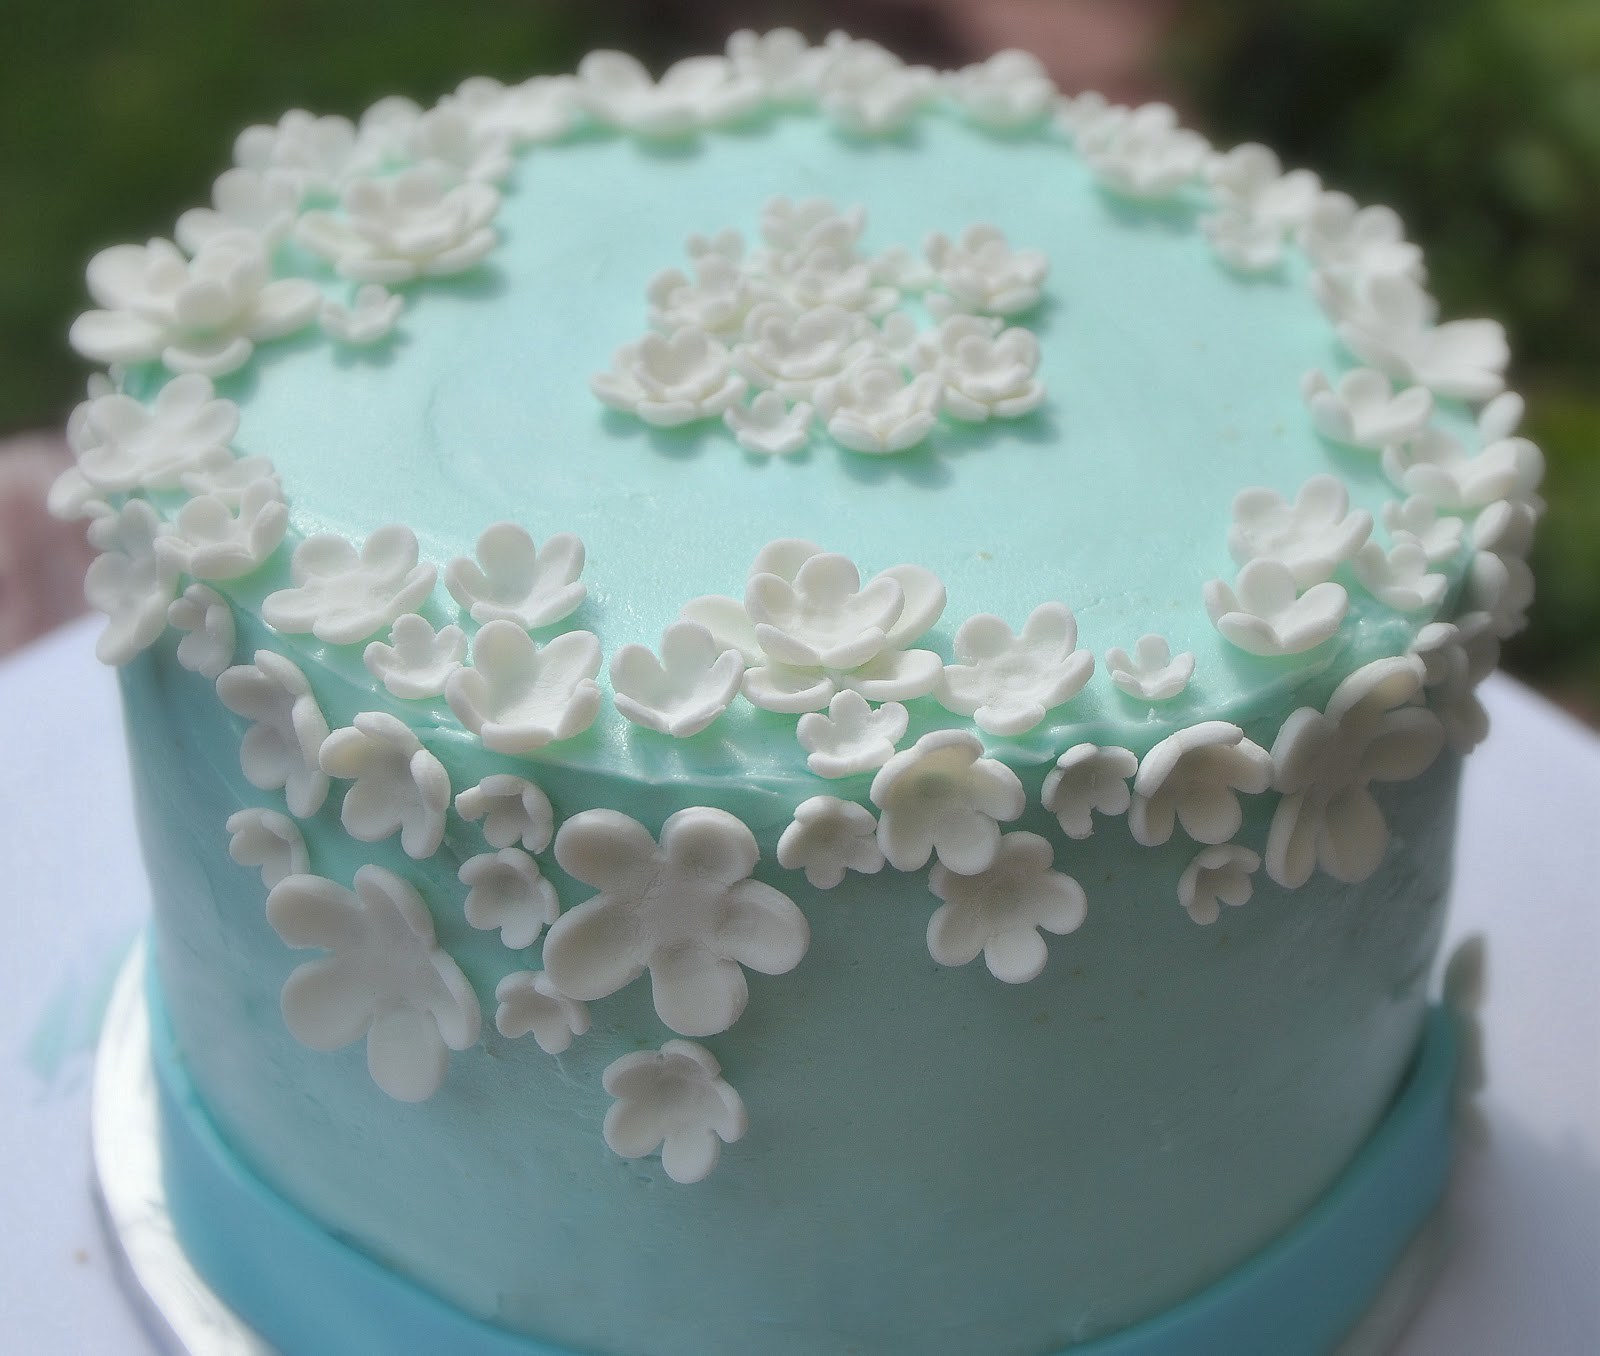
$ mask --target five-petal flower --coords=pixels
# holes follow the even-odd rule
[[[407,612],[414,611],[435,587],[436,571],[432,564],[418,564],[418,544],[409,527],[390,525],[373,530],[359,551],[342,536],[329,533],[312,535],[298,545],[290,562],[293,587],[268,594],[261,605],[262,617],[277,630],[290,634],[310,633],[329,644],[352,644],[363,640]]]
[[[1259,854],[1238,844],[1229,843],[1204,847],[1191,861],[1180,876],[1177,889],[1179,902],[1195,923],[1203,925],[1214,923],[1220,915],[1220,905],[1241,906],[1249,901],[1253,893],[1252,875],[1262,863]]]
[[[922,442],[935,426],[942,390],[938,377],[924,372],[908,379],[893,361],[876,356],[863,359],[841,375],[818,384],[815,393],[815,404],[833,440],[854,451],[880,455],[902,452]]]
[[[792,821],[780,837],[776,852],[780,865],[791,870],[804,870],[809,884],[818,889],[834,888],[842,882],[847,869],[870,875],[881,870],[886,860],[876,839],[877,821],[864,806],[825,795],[808,798],[797,807]]]
[[[744,657],[737,648],[719,648],[708,630],[695,622],[679,621],[667,627],[662,636],[660,659],[644,645],[624,645],[611,657],[610,676],[617,708],[630,722],[681,739],[701,732],[718,719],[739,692],[745,670]]]
[[[1085,162],[1101,184],[1119,195],[1140,200],[1154,200],[1170,197],[1194,179],[1204,163],[1209,146],[1201,135],[1179,125],[1175,111],[1164,103],[1150,103],[1134,109],[1114,109],[1080,127],[1075,142]]]
[[[1208,721],[1180,730],[1158,742],[1141,760],[1134,784],[1128,824],[1135,840],[1145,846],[1159,846],[1171,837],[1175,819],[1190,837],[1204,844],[1220,844],[1231,838],[1242,824],[1242,812],[1237,793],[1260,794],[1272,783],[1272,760],[1267,751],[1245,737],[1241,727],[1222,721]]]
[[[1257,559],[1242,567],[1234,587],[1220,580],[1209,581],[1203,590],[1206,610],[1216,628],[1230,643],[1249,653],[1268,658],[1305,652],[1334,636],[1348,609],[1348,595],[1343,586],[1332,582],[1318,583],[1300,595],[1290,567],[1274,559]]]
[[[462,819],[472,823],[482,819],[484,839],[494,848],[506,848],[519,843],[531,853],[543,852],[550,845],[554,832],[554,813],[548,797],[536,784],[513,774],[491,774],[474,786],[459,793],[456,798],[456,810]]]
[[[892,757],[909,726],[909,713],[899,702],[886,702],[875,710],[860,693],[847,689],[834,694],[825,713],[811,712],[801,716],[797,725],[797,739],[808,752],[807,765],[817,775],[830,778],[850,776],[878,769]]]
[[[728,350],[703,330],[683,327],[668,335],[653,333],[619,349],[613,358],[613,371],[591,377],[590,387],[598,398],[612,408],[628,412],[655,426],[670,427],[720,416],[744,394],[746,380],[732,369]]]
[[[463,863],[458,872],[459,881],[470,888],[463,909],[470,926],[484,931],[499,929],[502,944],[516,951],[533,945],[545,925],[556,921],[560,906],[554,887],[544,878],[534,857],[516,847],[507,847],[495,852],[476,855]]]
[[[237,811],[226,820],[225,829],[230,834],[229,855],[237,864],[259,868],[263,885],[269,890],[287,876],[305,874],[309,869],[309,858],[302,834],[293,820],[278,812],[262,808],[248,808]]]
[[[327,795],[329,780],[319,764],[319,752],[329,733],[328,723],[302,671],[288,659],[269,650],[257,650],[252,664],[229,667],[215,681],[219,698],[228,709],[252,722],[241,740],[240,761],[243,774],[251,784],[262,790],[284,789],[289,811],[301,819],[317,813]]]
[[[439,848],[451,795],[450,777],[436,756],[425,749],[415,733],[398,718],[383,711],[358,712],[351,725],[332,732],[321,745],[318,764],[329,777],[353,781],[342,802],[341,823],[352,838],[373,843],[399,832],[403,850],[414,859],[428,858]]]
[[[959,663],[944,666],[934,695],[946,708],[959,715],[970,716],[981,729],[996,735],[1019,735],[1039,724],[1050,710],[1072,698],[1086,684],[1095,664],[1092,652],[1077,648],[1077,627],[1072,612],[1062,603],[1045,603],[1034,609],[1018,635],[1000,618],[985,613],[968,619],[957,631],[952,646]]]
[[[501,619],[530,630],[550,626],[571,614],[586,598],[586,586],[579,580],[585,560],[584,543],[574,534],[564,531],[549,538],[541,549],[523,527],[510,521],[493,524],[478,537],[475,559],[457,556],[444,567],[444,582],[451,595],[479,624]]]
[[[999,822],[1017,819],[1025,807],[1025,794],[1019,778],[1005,763],[984,756],[981,741],[969,731],[937,730],[923,736],[909,749],[895,754],[875,775],[869,797],[881,812],[877,834],[887,862],[900,872],[918,870],[936,853],[940,862],[954,871],[970,875],[984,870],[994,859],[1001,836]]]
[[[723,413],[724,422],[744,450],[761,456],[790,455],[804,450],[810,443],[809,429],[814,413],[813,407],[804,400],[792,405],[778,392],[769,390],[757,393],[748,406],[739,404],[732,405]]]
[[[481,739],[485,747],[500,753],[523,754],[572,737],[588,729],[599,712],[601,697],[595,678],[602,659],[597,636],[587,631],[565,632],[541,647],[513,621],[494,620],[481,627],[472,643],[472,667],[458,669],[446,679],[446,700],[462,725]]]
[[[140,488],[158,490],[178,488],[185,473],[198,469],[209,457],[220,454],[232,459],[226,447],[238,428],[239,412],[234,402],[215,398],[212,382],[203,374],[187,373],[165,383],[149,408],[120,391],[107,391],[86,401],[75,414],[75,443],[79,467],[92,486],[104,495]]]
[[[1340,564],[1353,558],[1372,531],[1372,515],[1364,510],[1350,511],[1347,487],[1335,476],[1322,473],[1306,481],[1291,504],[1272,488],[1255,487],[1242,490],[1233,501],[1233,522],[1227,541],[1231,556],[1241,566],[1256,560],[1274,560],[1289,569],[1299,590],[1329,580]]]
[[[1012,248],[1002,230],[992,224],[978,224],[967,227],[954,242],[941,232],[930,233],[924,244],[924,252],[941,292],[931,293],[927,300],[931,311],[950,310],[997,316],[1014,315],[1029,309],[1038,303],[1050,263],[1042,250]]]
[[[1129,750],[1118,746],[1098,746],[1089,741],[1073,746],[1060,755],[1054,768],[1047,774],[1042,785],[1042,805],[1048,811],[1056,815],[1061,828],[1071,839],[1087,839],[1093,832],[1093,814],[1122,815],[1129,809],[1131,802],[1129,782],[1138,771],[1138,757]]]
[[[104,664],[123,665],[154,643],[167,626],[169,608],[175,597],[179,568],[157,549],[161,540],[172,532],[171,525],[161,521],[149,504],[142,500],[129,500],[121,509],[93,519],[88,528],[89,544],[101,553],[89,564],[84,583],[84,597],[91,607],[105,614],[109,621],[96,643],[96,656]]]
[[[941,408],[955,418],[968,422],[983,422],[992,417],[1015,418],[1034,410],[1045,400],[1045,387],[1037,375],[1039,344],[1032,332],[1022,328],[1000,329],[1000,320],[976,315],[951,315],[934,331],[919,340],[911,357],[914,368],[935,374],[941,386]]]
[[[1395,393],[1388,375],[1370,368],[1357,368],[1344,373],[1334,387],[1320,370],[1308,371],[1302,380],[1302,393],[1318,432],[1331,440],[1349,446],[1378,450],[1414,438],[1426,427],[1435,407],[1433,394],[1426,386],[1414,385]]]
[[[422,700],[441,696],[451,674],[462,667],[469,644],[465,633],[459,626],[447,625],[436,630],[426,619],[415,613],[405,613],[394,620],[388,643],[373,640],[363,650],[363,663],[369,673],[382,682],[391,695],[404,700]]]
[[[604,1117],[603,1134],[607,1145],[622,1158],[641,1158],[661,1147],[663,1168],[673,1181],[686,1185],[701,1181],[717,1166],[721,1143],[734,1143],[746,1133],[749,1118],[740,1095],[720,1075],[720,1064],[705,1048],[694,1042],[676,1039],[665,1042],[659,1051],[638,1051],[613,1060],[601,1076],[604,1089],[617,1100]]]
[[[323,303],[319,312],[319,321],[324,332],[337,342],[352,347],[370,346],[385,340],[391,335],[404,307],[404,297],[388,291],[381,283],[369,282],[358,287],[349,303],[328,300]]]
[[[1168,701],[1180,695],[1193,676],[1196,660],[1192,653],[1184,652],[1174,656],[1166,639],[1158,634],[1145,634],[1136,642],[1132,656],[1119,647],[1111,647],[1106,653],[1106,667],[1115,686],[1126,695],[1145,702]]]
[[[202,580],[227,580],[241,577],[257,571],[275,551],[288,529],[288,511],[277,480],[263,477],[245,488],[234,510],[219,497],[204,495],[189,499],[179,511],[171,532],[158,539],[155,550],[180,571]]]
[[[214,681],[231,663],[235,646],[236,629],[231,610],[224,598],[206,585],[194,583],[168,607],[167,622],[184,634],[177,647],[177,658],[183,667]]]
[[[497,1006],[495,1020],[496,1029],[509,1040],[532,1033],[541,1050],[553,1055],[565,1052],[575,1037],[588,1031],[590,1023],[587,1005],[561,994],[542,971],[517,971],[505,976],[496,987]]]

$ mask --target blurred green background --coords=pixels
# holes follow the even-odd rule
[[[69,321],[84,304],[82,265],[98,247],[169,232],[178,209],[204,201],[239,128],[295,106],[354,114],[381,95],[402,92],[430,101],[471,73],[511,78],[569,68],[592,46],[623,46],[656,63],[717,47],[731,28],[792,23],[818,38],[833,25],[887,41],[908,57],[954,66],[1007,43],[1033,46],[1067,86],[1098,81],[1118,96],[1162,94],[1219,143],[1262,139],[1358,198],[1394,204],[1429,255],[1431,284],[1447,315],[1494,315],[1506,322],[1516,357],[1512,383],[1529,398],[1529,433],[1547,452],[1549,509],[1535,554],[1540,593],[1530,629],[1508,651],[1506,664],[1591,720],[1600,718],[1600,6],[1597,0],[1225,0],[879,0],[754,5],[695,1],[579,5],[557,0],[188,0],[8,0],[0,35],[0,433],[58,423],[80,392],[85,369],[64,344]]]

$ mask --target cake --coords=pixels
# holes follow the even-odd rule
[[[468,81],[432,109],[388,98],[354,121],[299,112],[243,133],[211,199],[162,239],[98,254],[73,345],[98,364],[52,507],[89,520],[101,659],[119,667],[152,900],[145,988],[173,1227],[205,1283],[284,1356],[385,1352],[763,1356],[1332,1351],[1357,1325],[1437,1201],[1449,1156],[1454,1028],[1429,997],[1446,905],[1460,760],[1487,732],[1474,689],[1524,618],[1541,461],[1504,386],[1505,336],[1493,321],[1441,320],[1396,214],[1355,203],[1255,144],[1218,152],[1165,109],[1062,96],[1022,52],[942,75],[837,33],[819,47],[779,30],[653,76],[624,54],[595,52],[569,77]]]

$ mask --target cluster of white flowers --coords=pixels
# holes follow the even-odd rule
[[[1212,154],[1203,172],[1217,210],[1201,219],[1201,225],[1218,258],[1229,267],[1243,273],[1263,273],[1279,267],[1286,239],[1306,224],[1322,189],[1317,175],[1306,169],[1284,172],[1276,154],[1265,146],[1247,142],[1224,154]]]

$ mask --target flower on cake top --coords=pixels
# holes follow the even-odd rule
[[[1150,103],[1134,109],[1113,109],[1083,126],[1076,135],[1077,148],[1096,179],[1109,190],[1128,198],[1152,200],[1170,197],[1194,180],[1204,163],[1209,148],[1203,136],[1179,125],[1175,111],[1164,103]]]
[[[637,1159],[661,1148],[663,1169],[674,1182],[687,1185],[702,1181],[718,1163],[721,1144],[737,1142],[748,1130],[748,1114],[738,1093],[720,1076],[721,1066],[711,1053],[695,1042],[673,1039],[663,1044],[659,1051],[641,1051],[623,1055],[608,1066],[602,1076],[603,1088],[616,1100],[605,1116],[602,1132],[607,1145],[622,1158]]]
[[[776,390],[760,391],[747,406],[735,404],[723,413],[724,422],[744,450],[762,456],[789,455],[802,451],[811,444],[809,428],[815,412],[812,406],[803,400],[791,406]]]
[[[663,824],[659,845],[644,826],[617,810],[586,810],[565,821],[555,839],[556,860],[567,874],[601,892],[558,917],[545,938],[544,969],[562,993],[589,1002],[615,992],[649,969],[656,1014],[679,1034],[703,1036],[729,1029],[742,1013],[749,997],[743,966],[765,974],[785,974],[799,963],[810,943],[806,918],[787,896],[750,876],[760,856],[754,835],[742,822],[724,811],[702,806],[678,811]]]
[[[373,530],[359,550],[343,537],[332,533],[315,534],[299,543],[290,562],[293,587],[268,594],[261,604],[262,615],[269,625],[286,634],[312,634],[329,644],[353,644],[366,639],[404,614],[415,610],[432,591],[437,574],[434,565],[419,562],[416,536],[404,525],[390,525]]]
[[[96,655],[103,664],[124,665],[153,644],[166,628],[169,608],[175,597],[180,570],[170,557],[158,551],[158,543],[174,529],[162,521],[147,502],[132,499],[117,510],[95,518],[88,527],[89,544],[101,553],[89,564],[84,583],[84,596],[90,607],[105,614],[108,621],[96,644]]]
[[[394,621],[388,642],[373,640],[363,650],[363,663],[370,674],[382,682],[391,695],[404,700],[425,700],[443,695],[449,676],[463,665],[468,647],[467,636],[460,626],[447,625],[436,630],[423,616],[407,612]]]
[[[380,1089],[396,1100],[415,1103],[430,1098],[442,1083],[448,1067],[448,1050],[465,1050],[478,1040],[481,1018],[477,997],[456,962],[437,945],[432,919],[416,890],[395,874],[372,864],[355,871],[353,892],[317,875],[292,875],[279,882],[267,896],[267,919],[286,944],[297,949],[319,948],[331,954],[299,966],[283,985],[280,1008],[292,1036],[312,1050],[332,1051],[365,1037],[369,1072]]]
[[[885,136],[900,131],[923,105],[933,99],[939,85],[936,73],[924,66],[910,66],[874,41],[855,39],[836,31],[829,34],[824,45],[818,84],[818,103],[823,113],[845,131],[863,137]]]
[[[1323,192],[1314,203],[1297,236],[1300,247],[1316,267],[1327,275],[1349,281],[1378,276],[1400,276],[1420,279],[1423,269],[1421,249],[1406,239],[1403,222],[1391,208],[1380,205],[1359,207],[1351,197],[1341,192]]]
[[[644,645],[633,644],[621,646],[611,658],[610,673],[616,707],[630,722],[678,738],[687,738],[704,730],[723,713],[739,693],[745,670],[744,657],[737,648],[721,648],[703,626],[682,620],[667,627],[662,636],[660,659]]]
[[[277,481],[265,477],[245,487],[234,510],[219,497],[204,495],[192,498],[183,504],[173,524],[173,531],[160,538],[155,549],[183,572],[202,580],[229,580],[252,573],[267,561],[282,540],[288,527],[288,510]]]
[[[1376,871],[1387,851],[1388,831],[1382,810],[1369,789],[1370,783],[1409,780],[1431,766],[1444,743],[1444,732],[1435,713],[1413,702],[1423,688],[1423,664],[1414,657],[1375,660],[1341,681],[1323,712],[1300,707],[1282,725],[1272,749],[1273,787],[1283,794],[1270,826],[1265,861],[1270,878],[1290,889],[1304,884],[1317,867],[1346,884],[1364,881]]]
[[[1043,807],[1056,816],[1063,832],[1076,841],[1087,838],[1093,833],[1093,814],[1122,815],[1131,805],[1131,791],[1128,784],[1138,771],[1138,758],[1129,750],[1116,746],[1098,746],[1088,741],[1073,746],[1060,755],[1055,766],[1044,779],[1041,796]]]
[[[243,169],[288,180],[294,185],[299,198],[334,196],[349,178],[372,167],[371,143],[363,144],[351,120],[338,116],[318,116],[299,109],[287,111],[275,125],[258,125],[245,128],[234,141],[234,161]]]
[[[75,412],[73,437],[79,467],[92,486],[102,494],[123,492],[135,489],[166,490],[179,487],[183,475],[201,466],[210,455],[232,458],[227,446],[238,429],[239,409],[232,401],[216,399],[211,380],[194,372],[167,381],[149,407],[124,394],[109,389],[87,401]]]
[[[1205,844],[1222,844],[1234,835],[1242,824],[1242,812],[1237,793],[1259,794],[1271,786],[1273,770],[1270,754],[1247,738],[1238,726],[1222,721],[1207,721],[1178,731],[1160,741],[1142,758],[1134,783],[1128,823],[1135,840],[1145,846],[1159,846],[1170,838],[1176,821],[1192,839]]]
[[[84,312],[73,324],[68,338],[78,353],[98,362],[128,363],[161,360],[170,371],[218,377],[235,371],[249,359],[255,343],[289,334],[313,321],[321,307],[321,293],[311,281],[295,278],[273,279],[261,241],[247,232],[227,232],[208,240],[191,260],[169,241],[154,238],[145,245],[124,244],[104,249],[91,260],[87,273],[88,290],[102,309]]]
[[[930,233],[923,250],[942,292],[929,296],[930,309],[1007,316],[1027,311],[1038,303],[1050,263],[1043,251],[1035,249],[1014,250],[1001,230],[994,225],[980,224],[967,227],[954,242],[941,232]]]
[[[342,276],[357,282],[391,285],[426,276],[453,275],[474,267],[488,255],[498,239],[491,222],[500,206],[500,193],[490,185],[473,181],[462,182],[446,167],[432,163],[410,167],[386,178],[355,178],[342,192],[339,212],[317,208],[302,215],[295,228],[296,240],[330,262]]]
[[[257,650],[252,664],[235,666],[224,671],[215,681],[218,697],[229,710],[251,722],[240,744],[241,772],[252,785],[263,790],[284,789],[289,811],[301,819],[315,814],[325,800],[330,780],[319,764],[319,752],[329,733],[329,726],[303,673],[290,660],[269,650]]]
[[[320,767],[328,776],[354,782],[344,796],[340,821],[352,838],[373,843],[398,833],[404,853],[416,860],[431,857],[442,841],[446,812],[451,800],[450,777],[435,755],[425,749],[414,732],[396,717],[383,711],[358,712],[352,725],[332,732],[322,744],[318,757]]]
[[[1277,155],[1264,145],[1245,143],[1211,157],[1203,170],[1218,211],[1202,219],[1202,227],[1220,259],[1230,267],[1246,272],[1268,271],[1281,261],[1284,238],[1307,221],[1320,193],[1320,179],[1310,170],[1283,171]]]
[[[940,381],[942,409],[958,420],[981,423],[991,417],[1016,418],[1037,408],[1045,398],[1045,387],[1036,374],[1040,356],[1038,341],[1031,331],[1019,328],[1002,330],[1000,320],[966,314],[950,316],[935,330],[919,339],[912,358],[913,367],[933,373]]]
[[[841,445],[854,451],[880,455],[902,452],[922,442],[934,428],[941,397],[941,384],[930,372],[908,378],[896,363],[881,357],[863,359],[840,376],[819,384],[814,401],[831,437]]]
[[[579,104],[599,122],[648,138],[674,138],[739,119],[758,107],[761,87],[723,56],[692,57],[675,63],[656,81],[638,60],[624,52],[599,50],[588,53],[578,65],[575,95]]]
[[[874,329],[862,316],[829,303],[801,312],[785,302],[767,300],[750,311],[743,324],[742,340],[733,351],[733,361],[741,373],[756,385],[793,401],[813,397],[822,383],[836,378],[874,352]]]
[[[490,774],[475,786],[459,793],[456,798],[456,810],[462,819],[472,823],[482,819],[484,837],[491,847],[506,848],[519,843],[530,853],[543,852],[550,845],[554,832],[554,815],[549,799],[538,785],[513,774]]]
[[[214,181],[211,207],[189,209],[179,216],[174,233],[177,244],[192,257],[221,235],[242,231],[255,236],[268,256],[286,239],[296,218],[301,197],[296,175],[280,170],[259,171],[234,166]]]
[[[1532,547],[1538,514],[1530,504],[1514,501],[1500,501],[1485,508],[1472,527],[1474,552],[1468,579],[1466,605],[1485,614],[1486,623],[1497,638],[1510,638],[1526,625],[1526,613],[1534,598],[1534,579],[1526,559]]]
[[[519,971],[506,975],[495,989],[497,1004],[494,1025],[503,1037],[515,1039],[531,1033],[542,1050],[553,1055],[562,1053],[571,1046],[574,1037],[586,1033],[591,1025],[587,1005],[561,994],[542,971]]]
[[[1442,509],[1473,509],[1499,500],[1516,498],[1533,502],[1544,471],[1544,456],[1536,445],[1524,437],[1503,437],[1485,443],[1478,452],[1469,452],[1460,439],[1444,429],[1429,426],[1406,443],[1385,448],[1383,459],[1384,471],[1397,488],[1422,497]]]
[[[1050,710],[1077,695],[1092,674],[1095,659],[1090,651],[1077,648],[1077,626],[1071,610],[1061,603],[1045,603],[1034,609],[1018,635],[999,617],[984,613],[965,620],[954,636],[953,647],[958,663],[943,666],[935,694],[940,703],[956,714],[972,717],[979,728],[996,735],[1019,735],[1039,724]]]
[[[944,92],[978,125],[995,131],[1011,131],[1037,124],[1050,113],[1057,99],[1056,87],[1039,59],[1029,52],[1009,48],[995,53],[983,61],[946,74],[943,79]]]
[[[506,754],[523,754],[572,737],[590,728],[600,708],[600,692],[595,680],[602,659],[598,637],[587,631],[567,632],[540,646],[519,626],[507,620],[493,620],[482,626],[472,642],[472,666],[456,670],[446,679],[445,697],[461,725],[480,738],[486,748]]]
[[[1386,606],[1402,612],[1412,612],[1436,608],[1443,599],[1449,580],[1442,574],[1429,573],[1430,561],[1427,552],[1418,540],[1398,540],[1387,553],[1378,542],[1367,542],[1352,563],[1352,571],[1365,589]]]
[[[860,693],[848,689],[837,692],[830,701],[826,713],[812,712],[802,715],[797,724],[797,739],[808,752],[807,765],[815,775],[831,778],[851,776],[878,769],[891,758],[909,726],[909,713],[899,702],[886,702],[875,710]]]
[[[1422,547],[1430,564],[1441,565],[1454,558],[1461,545],[1465,524],[1461,518],[1439,514],[1433,501],[1421,495],[1414,495],[1402,502],[1391,501],[1384,504],[1380,513],[1393,542],[1412,541]]]
[[[404,306],[404,297],[390,292],[382,284],[369,282],[359,286],[348,304],[330,300],[323,303],[319,313],[319,321],[324,332],[337,342],[354,347],[374,345],[388,338],[392,333]]]
[[[927,931],[928,952],[942,966],[963,966],[982,954],[992,975],[1006,984],[1031,982],[1043,969],[1049,954],[1040,930],[1061,936],[1076,930],[1086,918],[1087,903],[1084,891],[1074,878],[1052,869],[1053,851],[1047,840],[1029,832],[1004,833],[989,866],[974,874],[958,874],[942,864],[934,866],[930,874],[930,890],[945,903],[931,917]]]
[[[278,812],[262,808],[248,808],[233,813],[224,826],[230,835],[229,856],[239,865],[259,868],[263,885],[269,890],[287,876],[307,873],[309,866],[309,858],[301,832],[293,820]]]
[[[202,454],[180,475],[180,486],[191,498],[209,494],[233,508],[239,504],[246,489],[260,480],[273,481],[281,498],[282,486],[275,468],[269,459],[263,456],[237,457],[226,447],[212,447]]]
[[[1434,394],[1423,386],[1410,386],[1395,393],[1388,376],[1371,368],[1358,368],[1345,372],[1334,387],[1320,370],[1306,372],[1301,388],[1317,431],[1334,442],[1378,451],[1417,436],[1427,425],[1434,410]]]
[[[477,540],[476,559],[457,557],[445,565],[444,582],[451,595],[479,624],[501,619],[530,630],[550,626],[571,614],[584,600],[587,590],[579,578],[586,558],[583,543],[576,535],[565,531],[551,536],[540,549],[526,530],[512,522],[499,522],[486,529]]]
[[[791,870],[804,870],[809,884],[818,889],[834,888],[841,883],[847,870],[873,875],[882,869],[886,860],[876,838],[877,822],[871,812],[861,805],[824,795],[809,798],[797,807],[792,821],[780,837],[775,854],[781,866]]]
[[[779,28],[763,33],[742,29],[731,34],[724,48],[738,75],[754,82],[768,100],[780,103],[803,104],[814,100],[824,49],[813,48],[804,35],[792,28]]]
[[[1238,907],[1248,902],[1253,893],[1252,875],[1262,863],[1259,854],[1238,844],[1229,843],[1204,847],[1191,861],[1180,876],[1177,889],[1179,902],[1195,923],[1203,925],[1214,923],[1220,915],[1220,903]]]
[[[1330,579],[1339,565],[1353,558],[1371,533],[1374,520],[1366,510],[1350,511],[1347,487],[1336,476],[1324,474],[1307,479],[1291,504],[1272,488],[1255,487],[1242,490],[1233,501],[1233,521],[1228,538],[1229,553],[1240,566],[1261,559],[1276,561],[1289,569],[1299,590]]]
[[[452,95],[452,102],[464,109],[480,127],[509,136],[514,145],[521,146],[547,143],[558,139],[571,129],[577,113],[577,80],[571,76],[534,76],[510,87],[491,77],[477,76],[463,80]]]
[[[984,756],[982,742],[969,731],[939,730],[922,736],[910,749],[897,753],[875,774],[869,797],[881,811],[877,837],[889,864],[899,871],[917,871],[934,855],[951,870],[969,875],[983,870],[994,860],[1001,835],[998,823],[1018,818],[1027,801],[1020,780],[1006,764]]]
[[[230,606],[216,591],[203,584],[193,583],[169,605],[167,623],[184,634],[177,647],[177,658],[184,668],[213,680],[231,664],[235,646],[236,629]]]
[[[1136,642],[1132,656],[1119,647],[1111,647],[1106,654],[1106,667],[1115,686],[1126,695],[1145,702],[1159,702],[1171,700],[1181,694],[1193,676],[1196,660],[1192,653],[1184,652],[1174,656],[1166,639],[1158,634],[1145,634]]]
[[[1208,581],[1203,594],[1207,612],[1218,631],[1233,645],[1257,656],[1274,657],[1303,653],[1333,637],[1348,610],[1348,594],[1342,585],[1330,582],[1316,584],[1301,595],[1289,566],[1274,559],[1257,559],[1244,566],[1233,586],[1219,580]]]
[[[695,259],[693,279],[679,269],[665,269],[652,277],[646,290],[651,325],[660,332],[671,333],[684,328],[697,329],[722,339],[736,335],[760,296],[752,278],[741,269],[739,258],[710,252]]]
[[[412,161],[441,166],[458,180],[498,184],[510,175],[513,165],[512,140],[509,132],[477,116],[474,111],[458,99],[447,99],[419,115],[408,131],[406,147]]]
[[[556,920],[560,906],[554,887],[544,878],[534,858],[518,848],[509,847],[471,857],[459,868],[458,879],[470,888],[463,909],[470,926],[484,931],[499,929],[502,944],[516,951],[534,944],[544,926]]]
[[[682,327],[669,336],[653,333],[619,349],[613,359],[613,371],[596,375],[589,383],[595,395],[610,407],[633,414],[653,425],[667,428],[721,415],[744,394],[746,380],[731,369],[729,351],[702,330]]]
[[[1482,612],[1464,615],[1458,623],[1433,622],[1421,627],[1410,651],[1423,665],[1427,704],[1438,717],[1449,745],[1463,755],[1472,751],[1489,734],[1489,715],[1476,693],[1477,686],[1498,664],[1500,647],[1489,615]]]

